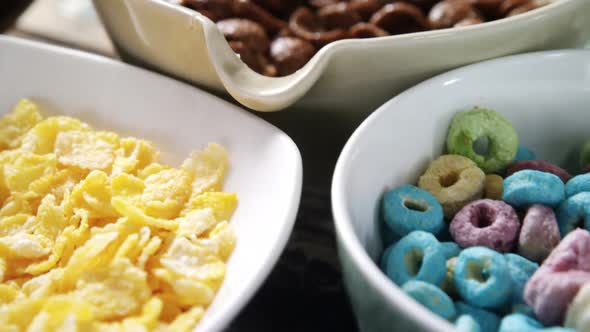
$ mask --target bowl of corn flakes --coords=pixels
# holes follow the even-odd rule
[[[167,78],[100,57],[0,36],[0,72],[7,88],[0,92],[0,326],[11,331],[129,331],[218,331],[226,327],[264,281],[285,245],[293,226],[301,192],[302,171],[299,151],[288,136],[254,116],[208,94]]]

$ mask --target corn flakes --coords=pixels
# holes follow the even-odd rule
[[[60,163],[67,166],[75,166],[83,169],[96,170],[106,170],[111,166],[114,160],[114,154],[115,150],[118,146],[119,137],[113,133],[103,132],[81,131],[68,131],[66,132],[59,132],[56,137],[55,146],[55,153]]]
[[[226,151],[218,144],[210,144],[202,151],[194,152],[178,169],[158,162],[160,154],[151,142],[130,137],[120,138],[116,133],[93,130],[89,125],[70,117],[56,116],[43,119],[38,106],[29,100],[21,100],[12,112],[0,119],[0,331],[189,331],[198,323],[206,308],[213,300],[225,276],[225,262],[235,246],[235,235],[228,221],[237,206],[237,195],[221,191],[228,164]]]
[[[42,118],[38,110],[38,107],[33,103],[27,100],[21,100],[15,107],[12,113],[7,115],[0,120],[0,149],[15,148],[19,146],[21,142],[21,137],[40,121]]]

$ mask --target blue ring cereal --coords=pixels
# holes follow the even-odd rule
[[[521,314],[511,314],[504,317],[501,322],[498,332],[536,332],[543,328],[542,324],[531,317]]]
[[[576,176],[572,178],[566,183],[565,188],[565,192],[566,198],[568,198],[582,192],[590,192],[590,173],[587,173]]]
[[[553,174],[532,170],[523,170],[515,173],[505,179],[504,184],[503,200],[508,203],[516,207],[520,207],[535,204],[540,204],[550,206],[556,206],[565,198],[565,189],[564,184],[559,177]]]
[[[384,271],[388,276],[392,280],[398,285],[402,285],[411,280],[418,280],[427,282],[436,285],[440,285],[446,274],[445,257],[441,249],[440,244],[432,234],[421,231],[414,231],[403,238],[394,245],[390,251],[386,251],[389,255],[383,257],[383,265]]]
[[[530,149],[524,146],[519,144],[517,148],[517,152],[514,161],[533,160],[537,159],[536,158],[536,154]]]
[[[562,202],[559,206],[556,214],[561,236],[563,237],[576,228],[580,226],[586,229],[590,229],[590,192],[583,192],[570,197]]]
[[[524,303],[523,296],[526,283],[538,268],[538,264],[528,260],[521,256],[510,253],[504,254],[508,267],[510,273],[509,273],[512,283],[511,300],[513,304],[517,304]]]
[[[454,274],[455,287],[457,291],[467,303],[486,309],[496,309],[502,307],[507,301],[512,291],[510,276],[510,272],[505,258],[499,253],[484,247],[472,247],[463,250],[458,257],[455,265]]]
[[[441,206],[434,196],[428,192],[412,185],[403,185],[384,194],[382,206],[384,218],[387,226],[401,238],[413,231],[418,230],[429,232],[436,235],[443,227],[443,211]]]
[[[455,307],[453,302],[449,296],[438,287],[428,283],[416,280],[412,280],[407,282],[402,286],[402,290],[411,297],[436,314],[445,319],[449,320],[453,319],[456,315]]]
[[[457,243],[448,241],[450,242],[441,242],[441,250],[443,251],[444,255],[447,259],[458,256],[461,250],[461,249]]]
[[[475,319],[471,316],[467,315],[462,315],[456,319],[454,324],[455,326],[455,330],[458,332],[481,332],[481,329],[479,325]]]
[[[467,315],[473,318],[478,324],[482,332],[496,332],[500,322],[498,315],[490,311],[472,306],[463,302],[459,301],[454,303],[458,314],[459,315]]]

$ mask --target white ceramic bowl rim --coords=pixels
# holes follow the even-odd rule
[[[467,36],[483,36],[501,27],[513,27],[522,26],[550,16],[552,11],[558,11],[579,0],[553,0],[545,6],[518,15],[476,25],[454,28],[427,31],[376,38],[339,40],[322,47],[301,69],[290,75],[282,77],[270,77],[261,75],[255,72],[236,57],[214,22],[197,11],[166,0],[146,0],[187,16],[196,24],[201,26],[204,32],[209,58],[218,78],[227,92],[243,104],[259,111],[275,111],[292,105],[305,95],[320,79],[332,60],[337,56],[352,50],[370,48],[388,47],[399,44],[399,47],[424,40],[437,40],[461,33]]]
[[[329,54],[340,48],[363,46],[371,46],[384,42],[392,42],[406,39],[411,40],[435,38],[453,33],[459,33],[463,31],[472,31],[492,29],[499,25],[508,24],[514,21],[525,20],[535,20],[540,18],[555,8],[577,0],[549,0],[550,3],[538,8],[517,15],[478,24],[458,27],[424,31],[374,38],[341,39],[330,43],[320,49],[314,56],[304,67],[310,66],[314,66],[319,62],[315,59]],[[201,22],[207,28],[218,29],[213,21],[196,10],[191,9],[171,2],[167,0],[147,0],[154,2],[163,2],[166,6],[177,7],[177,9],[190,15]],[[270,79],[280,79],[280,77],[267,77]]]
[[[265,127],[278,136],[285,146],[289,146],[295,157],[294,163],[293,186],[285,199],[289,204],[284,214],[284,225],[274,240],[272,250],[267,255],[266,259],[260,265],[254,276],[249,283],[248,287],[233,296],[228,303],[228,308],[224,310],[224,315],[217,315],[207,321],[208,331],[214,330],[216,331],[228,326],[231,322],[251,299],[267,278],[277,262],[287,243],[294,226],[301,196],[302,180],[303,173],[301,156],[298,148],[291,138],[279,129],[255,115],[213,95],[207,95],[208,99],[215,99],[219,105],[225,105],[242,116],[255,120],[258,125]],[[74,49],[37,42],[9,36],[0,35],[0,52],[2,45],[25,47],[47,54],[53,54],[78,58],[86,61],[90,60],[94,62],[107,64],[118,70],[123,70],[142,74],[146,77],[155,77],[169,85],[178,87],[178,89],[197,90],[198,89],[184,83],[139,67],[132,66],[103,56]],[[194,330],[201,330],[199,323]],[[206,92],[199,91],[200,94],[206,95]]]
[[[370,257],[361,243],[353,228],[350,214],[347,209],[344,188],[346,172],[344,162],[353,158],[354,148],[367,128],[371,128],[373,123],[380,120],[382,113],[392,111],[390,105],[394,104],[406,94],[409,94],[424,87],[446,82],[476,68],[489,65],[502,65],[514,62],[525,61],[530,58],[564,56],[568,54],[583,54],[590,57],[590,50],[558,50],[556,51],[542,51],[504,57],[481,62],[463,67],[438,75],[415,86],[387,102],[370,115],[353,133],[344,147],[338,159],[333,176],[331,195],[332,199],[332,209],[336,232],[340,242],[340,246],[346,253],[351,260],[364,274],[369,283],[373,285],[384,294],[390,304],[395,306],[408,317],[426,317],[416,323],[422,325],[426,330],[435,331],[452,331],[452,327],[449,323],[418,303],[408,296],[381,271],[379,267]]]

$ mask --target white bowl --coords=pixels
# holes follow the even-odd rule
[[[177,81],[99,56],[0,36],[0,112],[7,113],[20,98],[27,97],[39,102],[45,111],[78,117],[94,127],[152,140],[162,152],[164,161],[177,166],[192,150],[204,147],[209,142],[218,142],[228,149],[231,166],[223,190],[237,193],[239,201],[237,209],[230,222],[236,229],[237,245],[228,262],[226,277],[218,294],[195,330],[204,332],[219,331],[226,327],[267,277],[285,246],[293,226],[300,198],[302,182],[302,167],[299,151],[291,139],[279,130],[238,107]]]
[[[378,225],[378,207],[381,196],[386,190],[404,184],[414,184],[429,162],[441,155],[449,122],[456,112],[477,106],[495,109],[512,122],[519,134],[520,142],[534,150],[539,158],[560,164],[569,163],[583,142],[590,137],[590,50],[533,53],[488,61],[449,72],[424,82],[395,97],[376,111],[357,129],[343,149],[336,166],[332,187],[332,205],[337,235],[338,248],[346,285],[361,331],[384,331],[394,327],[400,331],[452,331],[452,326],[408,297],[380,271],[375,263],[382,251],[381,236]]]
[[[511,54],[529,51],[582,46],[590,39],[590,0],[555,0],[552,4],[524,14],[480,25],[369,39],[341,40],[322,48],[301,70],[287,77],[273,78],[258,75],[239,60],[213,22],[197,12],[162,0],[92,0],[123,59],[138,63],[216,91],[225,91],[245,106],[260,111],[276,111],[294,104],[298,108],[344,113],[371,110],[406,88],[434,75],[453,68],[475,62]]]

